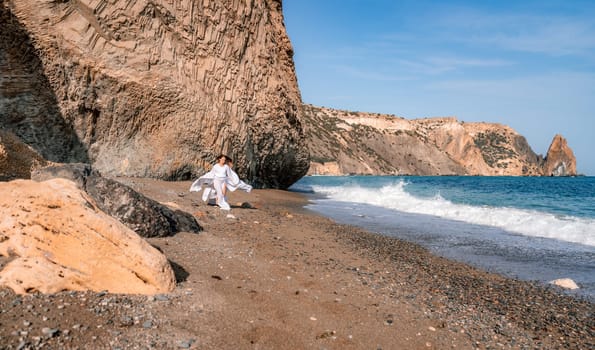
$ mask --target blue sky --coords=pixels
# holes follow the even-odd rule
[[[409,119],[439,116],[455,116],[460,120],[502,123],[510,126],[525,137],[536,153],[545,155],[555,133],[563,134],[577,157],[578,172],[595,176],[595,1],[420,1],[390,0],[283,0],[283,8],[287,31],[293,45],[298,81],[304,103],[349,110],[393,114]]]

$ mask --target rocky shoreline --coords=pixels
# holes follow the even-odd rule
[[[592,302],[565,295],[557,289],[506,278],[435,256],[417,245],[370,233],[350,226],[340,225],[303,209],[306,200],[298,194],[272,190],[255,190],[252,194],[232,193],[229,202],[234,203],[231,214],[203,204],[196,194],[188,194],[189,183],[127,178],[119,180],[156,201],[193,214],[205,229],[199,234],[181,232],[171,237],[147,238],[149,242],[164,253],[174,268],[178,285],[172,293],[152,296],[110,294],[103,292],[64,292],[48,295],[36,294],[19,296],[7,289],[0,290],[0,344],[2,349],[84,349],[166,349],[195,348],[240,349],[319,349],[443,349],[447,348],[584,349],[594,348],[594,308]],[[0,265],[5,265],[9,259],[0,256]]]

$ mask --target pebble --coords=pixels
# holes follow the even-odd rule
[[[184,340],[178,341],[178,347],[181,348],[190,348],[191,346],[195,341],[195,339],[190,339],[188,340]]]
[[[153,326],[152,321],[148,320],[144,322],[143,322],[142,326],[147,329],[152,327]]]
[[[57,335],[59,331],[58,329],[54,328],[45,327],[41,329],[42,333],[50,338],[51,338]]]
[[[575,289],[579,289],[579,286],[572,279],[568,278],[562,278],[554,280],[553,280],[548,283],[551,284],[556,285],[562,288],[573,290]]]
[[[155,296],[155,300],[160,301],[168,301],[169,299],[168,295],[160,294]]]
[[[120,319],[120,325],[123,326],[131,326],[134,322],[132,318],[128,316],[122,316]]]
[[[334,330],[325,330],[324,332],[317,336],[316,337],[317,339],[321,339],[330,338],[336,339],[335,335],[336,333],[336,331]]]

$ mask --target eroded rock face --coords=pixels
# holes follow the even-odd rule
[[[6,181],[16,179],[29,179],[31,176],[31,172],[40,167],[47,165],[48,163],[41,155],[32,148],[21,141],[20,139],[10,132],[0,129],[0,181]]]
[[[476,175],[535,176],[548,175],[553,172],[575,171],[574,156],[565,143],[555,138],[552,145],[551,166],[544,166],[544,159],[532,151],[525,138],[508,126],[494,123],[463,123],[452,117],[419,119],[409,120],[391,115],[344,111],[305,105],[303,110],[305,126],[308,133],[308,143],[312,161],[308,174],[343,175],[349,174],[410,175]]]
[[[9,1],[0,0],[0,21],[1,25],[0,36],[0,128],[12,132],[41,155],[45,159],[56,162],[87,161],[86,152],[73,129],[71,122],[65,119],[60,110],[57,98],[49,78],[44,71],[43,58],[44,54],[34,44],[29,32],[9,8]]]
[[[175,286],[174,274],[165,256],[132,231],[116,220],[99,210],[95,203],[71,181],[63,179],[56,179],[38,183],[30,180],[17,180],[0,184],[0,248],[0,255],[14,257],[0,272],[0,284],[11,288],[18,293],[34,292],[53,293],[65,290],[106,290],[113,293],[129,293],[152,294],[170,292]]]
[[[233,157],[238,174],[256,186],[287,187],[308,171],[308,155],[298,111],[301,102],[292,59],[293,51],[285,31],[280,0],[227,1],[162,1],[120,0],[111,1],[83,0],[72,1],[2,0],[0,5],[3,27],[0,36],[0,122],[50,160],[89,162],[103,174],[180,179],[195,177],[209,169],[217,154],[224,153]]]
[[[544,176],[577,176],[576,165],[576,159],[565,138],[560,135],[555,135],[549,148],[546,156],[544,168]]]

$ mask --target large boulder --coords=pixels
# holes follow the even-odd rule
[[[75,182],[79,188],[87,192],[101,210],[119,220],[142,237],[161,237],[170,236],[181,231],[196,233],[202,231],[201,227],[192,215],[180,210],[173,210],[137,192],[128,186],[114,180],[103,177],[88,164],[78,163],[71,163],[67,164],[56,164],[38,169],[32,173],[31,178],[37,181],[43,181],[55,178],[64,178]]]
[[[94,201],[71,181],[64,179],[55,179],[42,182],[17,180],[0,184],[0,218],[0,255],[13,258],[0,272],[0,285],[7,286],[19,293],[34,292],[52,293],[66,290],[80,290],[107,291],[115,293],[128,293],[151,294],[171,292],[175,286],[174,273],[166,257],[130,229],[100,210]]]
[[[150,177],[173,180],[197,177],[209,169],[216,155],[223,153],[233,157],[238,175],[259,187],[286,188],[307,172],[309,157],[298,112],[301,102],[293,61],[293,49],[285,31],[280,0],[231,1],[191,0],[167,1],[123,0],[105,1],[83,0],[72,1],[0,0],[0,103],[0,124],[12,131],[50,160],[58,162],[89,162],[104,175]]]
[[[86,190],[89,195],[94,198],[101,209],[119,220],[142,237],[160,237],[171,236],[179,231],[199,233],[202,229],[194,217],[190,214],[180,210],[173,210],[137,192],[131,188],[116,181],[99,176],[89,176],[86,182]]]

